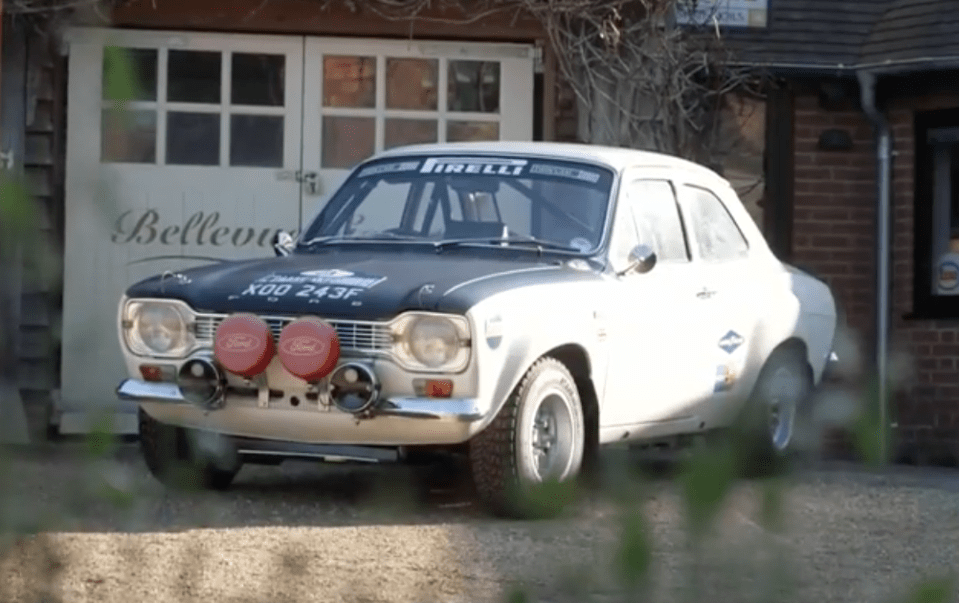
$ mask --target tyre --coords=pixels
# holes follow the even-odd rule
[[[470,441],[468,454],[470,470],[478,497],[497,515],[518,518],[552,516],[561,512],[572,493],[572,486],[583,462],[585,437],[583,409],[574,380],[567,368],[555,358],[544,357],[530,368],[490,425]]]
[[[806,418],[813,385],[811,369],[802,353],[791,349],[783,349],[775,352],[767,361],[760,374],[746,407],[737,443],[741,471],[748,476],[762,477],[777,474],[786,468],[794,451],[794,437],[797,431],[797,425]]]
[[[186,429],[165,424],[155,420],[141,408],[139,412],[140,447],[145,462],[152,475],[167,487],[182,489],[204,489],[225,490],[230,486],[241,466],[237,459],[228,459],[224,462],[217,463],[215,459],[202,453],[197,443],[196,434]]]

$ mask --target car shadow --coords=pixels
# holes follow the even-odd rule
[[[91,461],[84,448],[70,445],[13,457],[14,472],[6,478],[20,484],[13,494],[25,516],[24,524],[38,527],[38,531],[91,532],[165,532],[198,529],[271,527],[280,526],[317,527],[327,526],[533,523],[537,521],[496,518],[479,500],[463,458],[441,457],[420,465],[368,465],[289,461],[274,466],[245,465],[227,491],[169,488],[151,476],[134,443],[122,443],[103,457]],[[651,460],[627,451],[607,451],[602,454],[604,465],[597,478],[583,480],[572,501],[556,521],[588,515],[590,506],[607,499],[622,479],[666,483],[676,472],[676,464],[664,458]]]

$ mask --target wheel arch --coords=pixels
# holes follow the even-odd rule
[[[570,343],[555,347],[544,353],[541,357],[552,357],[562,363],[570,372],[574,380],[580,398],[580,402],[583,408],[585,435],[584,461],[588,466],[596,460],[599,444],[599,401],[592,375],[592,364],[588,351],[579,344]]]
[[[786,339],[775,346],[764,360],[750,386],[748,399],[752,399],[756,391],[760,384],[761,379],[768,369],[776,360],[785,355],[792,355],[803,362],[803,366],[811,385],[815,384],[814,376],[815,376],[814,370],[810,356],[810,351],[806,342],[800,337],[794,335]]]

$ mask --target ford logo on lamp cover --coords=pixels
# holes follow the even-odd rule
[[[229,372],[250,379],[261,373],[266,369],[275,353],[275,343],[269,325],[255,314],[239,313],[226,318],[217,328],[215,336],[214,354],[218,362]]]
[[[335,329],[329,324],[316,317],[305,317],[291,323],[284,328],[280,336],[278,354],[283,367],[293,375],[311,383],[321,380],[332,372],[339,358],[340,350],[339,342]]]

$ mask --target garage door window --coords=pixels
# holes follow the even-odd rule
[[[120,108],[115,100],[122,95],[113,82],[104,81],[101,132],[101,159],[105,162],[141,163],[165,165],[204,166],[280,167],[284,164],[285,76],[285,55],[210,51],[124,48],[105,52],[105,74],[121,52],[125,58],[119,60],[132,69],[136,83],[131,102]]]
[[[411,144],[451,141],[499,140],[500,136],[501,80],[502,67],[499,61],[490,61],[416,57],[325,55],[323,59],[322,164],[323,168],[350,168],[376,151]]]
[[[104,51],[101,92],[102,103],[101,118],[102,129],[101,144],[101,160],[105,162],[156,163],[157,115],[156,111],[158,51],[154,49],[122,49],[108,46]],[[132,100],[132,106],[125,107],[118,104],[119,99]],[[107,74],[118,74],[114,77],[107,77]]]

